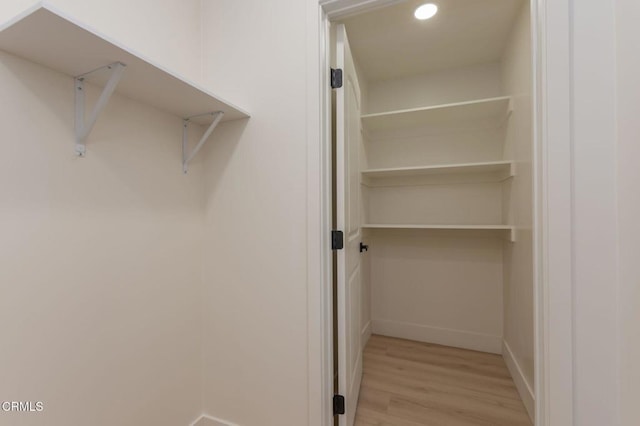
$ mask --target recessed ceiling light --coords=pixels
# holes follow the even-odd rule
[[[414,15],[416,19],[421,20],[426,20],[431,18],[436,15],[438,9],[437,5],[431,3],[427,3],[429,4],[424,4],[420,6],[415,10]]]

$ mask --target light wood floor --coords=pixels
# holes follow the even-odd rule
[[[532,426],[527,413],[501,356],[479,352],[374,335],[367,344],[364,352],[363,377],[356,417],[356,426],[467,426],[475,425],[498,426]]]

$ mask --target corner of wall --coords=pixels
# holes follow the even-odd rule
[[[527,379],[522,369],[518,363],[512,351],[507,342],[503,339],[503,347],[502,354],[508,369],[512,377],[519,394],[520,395],[527,412],[533,423],[535,424],[535,396],[533,388]]]

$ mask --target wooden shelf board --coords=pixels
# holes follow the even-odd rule
[[[362,175],[371,178],[381,178],[398,177],[417,176],[440,175],[451,174],[492,173],[497,174],[500,180],[513,176],[513,163],[508,161],[501,161],[497,162],[471,163],[440,165],[417,167],[389,168],[375,169],[370,169],[362,171]]]
[[[437,230],[476,230],[499,231],[509,231],[510,241],[515,242],[515,227],[508,225],[449,225],[427,224],[364,224],[360,227],[367,229],[414,229]]]
[[[420,126],[427,126],[441,123],[460,122],[472,120],[500,119],[508,114],[510,100],[509,96],[498,97],[446,104],[420,108],[408,109],[362,115],[363,124],[371,131],[386,130]]]
[[[245,111],[194,83],[187,80],[140,55],[48,5],[39,4],[10,20],[0,24],[0,49],[14,55],[71,76],[77,76],[115,62],[123,62],[127,67],[115,92],[183,118],[214,111],[224,111],[224,121],[246,118],[250,115]],[[106,83],[106,76],[95,75],[87,78],[87,82],[102,85]],[[212,122],[212,117],[205,116],[192,121],[201,124]]]

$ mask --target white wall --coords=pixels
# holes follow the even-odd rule
[[[488,238],[461,233],[426,231],[376,231],[370,239],[371,272],[373,317],[373,333],[497,353],[501,352],[502,320],[502,241],[498,238]]]
[[[370,187],[368,191],[369,222],[376,224],[451,224],[494,225],[502,223],[501,183],[476,183],[469,179],[463,184],[434,184],[426,183],[414,185],[400,186],[395,185]]]
[[[573,235],[574,353],[574,424],[582,426],[617,425],[619,419],[618,408],[619,404],[618,297],[615,284],[618,280],[616,169],[616,98],[615,13],[613,1],[572,3],[572,86],[573,210],[572,231]]]
[[[241,425],[303,425],[308,423],[307,314],[307,91],[316,87],[316,81],[307,76],[307,7],[318,6],[315,1],[283,0],[218,0],[204,3],[203,18],[206,23],[204,37],[205,81],[220,88],[220,95],[234,100],[253,113],[249,121],[224,124],[218,133],[217,142],[209,146],[206,161],[205,293],[203,304],[205,319],[204,407],[206,412]]]
[[[619,252],[619,270],[620,290],[619,294],[620,366],[620,395],[621,399],[620,426],[630,426],[640,424],[640,412],[637,406],[640,395],[640,322],[640,279],[638,275],[638,256],[640,252],[640,201],[638,194],[638,184],[640,180],[640,169],[637,162],[640,157],[640,146],[638,139],[640,128],[637,105],[640,98],[640,84],[638,80],[640,73],[640,61],[637,54],[637,43],[640,33],[637,23],[640,18],[640,3],[632,0],[617,0],[616,5],[617,67],[617,130],[618,134],[617,157],[618,212]]]
[[[507,123],[504,158],[515,161],[516,165],[516,176],[504,184],[504,218],[506,223],[517,227],[516,244],[506,243],[504,251],[504,337],[505,347],[504,354],[519,391],[531,416],[533,416],[534,352],[534,342],[533,231],[533,192],[532,159],[533,155],[531,45],[530,9],[528,4],[524,4],[515,22],[503,57],[502,70],[504,91],[512,96],[513,112]]]
[[[4,324],[0,360],[0,399],[10,400],[44,401],[44,413],[18,415],[0,412],[0,424],[62,426],[83,424],[102,425],[187,425],[201,413],[201,317],[200,313],[202,228],[204,222],[202,168],[197,160],[186,177],[181,172],[181,119],[115,95],[89,137],[87,158],[77,160],[73,151],[74,104],[71,78],[0,52],[0,236],[0,323]],[[94,27],[168,66],[191,76],[199,75],[199,1],[132,2],[69,1],[54,1],[54,5],[86,20]],[[0,10],[3,20],[33,2],[3,1]],[[95,89],[88,92],[95,99]]]
[[[431,73],[407,78],[371,83],[369,89],[368,97],[364,112],[369,113],[383,112],[392,110],[413,108],[499,96],[503,95],[500,77],[500,64],[493,63]]]
[[[187,424],[200,413],[200,273],[202,238],[202,178],[200,165],[192,167],[188,176],[181,174],[181,120],[115,95],[89,137],[87,158],[77,160],[73,151],[73,79],[2,53],[0,57],[0,85],[4,98],[13,101],[0,103],[0,233],[2,237],[0,279],[0,322],[5,325],[0,356],[0,394],[4,400],[42,400],[46,406],[43,414],[16,416],[0,412],[0,424],[10,416],[12,425],[44,425],[61,426],[89,423],[94,425]]]

